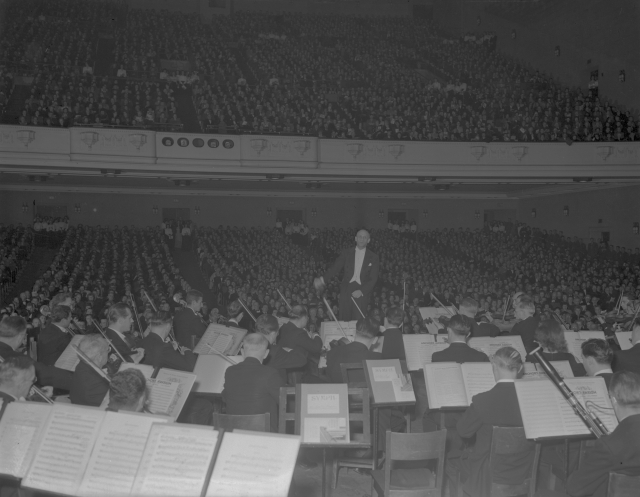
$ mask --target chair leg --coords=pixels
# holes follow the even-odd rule
[[[332,464],[333,466],[333,487],[334,491],[337,488],[338,474],[340,467],[338,464],[338,457],[334,457]]]

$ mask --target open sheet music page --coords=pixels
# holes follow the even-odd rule
[[[224,358],[217,355],[199,355],[193,372],[197,378],[194,385],[193,391],[196,393],[213,393],[220,394],[224,387],[224,380],[226,369],[232,365],[229,361]],[[236,364],[244,360],[244,356],[228,356],[227,358]]]
[[[470,362],[461,364],[461,369],[465,388],[469,405],[471,404],[472,399],[476,394],[485,392],[490,390],[495,386],[496,382],[491,363],[472,363]]]
[[[54,366],[58,368],[63,369],[74,372],[77,365],[80,361],[79,357],[73,346],[79,346],[80,341],[84,338],[84,335],[75,335],[71,340],[67,347],[59,357],[55,363]]]
[[[589,339],[596,338],[605,340],[605,336],[603,331],[582,331],[578,332],[566,331],[564,333],[569,350],[575,358],[577,362],[582,363],[581,344]]]
[[[536,363],[525,362],[524,365],[524,375],[522,379],[550,379],[542,367],[542,366]],[[574,376],[569,361],[549,361],[551,365],[555,368],[559,375],[563,378],[573,378]]]
[[[54,407],[46,403],[16,401],[8,404],[0,422],[0,474],[10,475],[19,478],[24,476],[35,455],[35,451],[48,418]]]
[[[192,373],[163,368],[162,368],[156,376],[156,380],[166,382],[171,382],[179,384],[177,388],[176,393],[170,406],[169,405],[168,415],[174,419],[177,419],[186,401],[188,396],[191,391],[196,380],[196,375]]]
[[[216,323],[211,323],[207,328],[205,332],[192,352],[199,354],[213,354],[212,349],[225,355],[236,355],[244,338],[248,331],[240,328],[227,327]]]
[[[68,404],[56,404],[53,408],[32,463],[22,483],[24,487],[39,489],[62,494],[76,495],[99,430],[102,421],[106,413],[96,408],[81,407]]]
[[[470,347],[474,348],[483,352],[489,357],[493,356],[500,348],[507,347],[511,347],[517,350],[520,354],[523,361],[525,361],[527,356],[522,340],[520,336],[499,336],[497,337],[485,337],[471,338],[468,343]]]
[[[616,332],[615,335],[620,346],[621,350],[627,350],[633,347],[632,339],[632,331],[622,331],[620,332]]]
[[[205,484],[208,470],[215,448],[218,436],[218,432],[209,427],[168,423],[166,424],[154,424],[151,429],[138,471],[133,486],[132,495],[138,496],[161,497],[190,497],[199,496]]]
[[[434,336],[427,334],[420,334],[418,335],[403,335],[403,340],[407,365],[407,370],[412,371],[421,370],[424,364],[430,363],[433,352],[447,348],[449,344],[436,344]]]
[[[163,416],[170,416],[170,411],[180,385],[179,382],[174,382],[155,379],[152,378],[147,380],[147,386],[149,394],[147,407],[151,413]]]
[[[103,422],[83,479],[79,489],[79,495],[101,497],[108,495],[112,497],[129,497],[152,424],[168,422],[167,418],[129,412],[107,412]]]
[[[229,497],[287,497],[300,445],[300,437],[295,436],[235,430],[237,431],[225,433],[215,464],[212,476],[205,496],[210,497],[224,496]]]
[[[445,406],[457,407],[469,405],[465,388],[461,369],[459,363],[448,362],[424,364],[424,373],[429,404],[429,407],[435,409]]]
[[[565,380],[566,385],[572,390],[581,404],[586,408],[594,413],[604,424],[610,433],[617,427],[618,422],[612,407],[605,381],[602,377],[591,377],[569,378]]]

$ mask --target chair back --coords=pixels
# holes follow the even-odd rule
[[[347,384],[349,387],[360,388],[367,388],[366,380],[364,378],[364,366],[362,361],[358,363],[341,363],[340,366],[341,374],[342,378],[342,382]],[[362,381],[354,381],[353,377],[358,370],[360,372],[362,377]]]
[[[640,486],[640,476],[629,476],[613,472],[610,472],[608,486],[607,497],[637,497]]]
[[[528,477],[520,484],[501,484],[492,482],[491,487],[491,497],[509,497],[523,495],[531,497],[535,494],[537,473],[538,466],[540,455],[540,444],[527,440],[524,432],[524,428],[513,428],[493,427],[493,431],[490,455],[490,467],[492,477],[494,473],[494,464],[497,456],[514,456],[529,452],[534,455]]]
[[[214,428],[229,431],[236,429],[265,432],[270,432],[270,413],[251,415],[232,415],[216,413],[213,413],[213,424]]]
[[[296,419],[296,404],[295,400],[296,392],[296,387],[280,387],[279,407],[278,432],[282,434],[297,434],[295,425]]]
[[[406,497],[441,497],[443,489],[444,467],[447,429],[424,433],[397,433],[386,430],[386,457],[384,465],[384,496],[399,495]],[[434,486],[425,487],[395,488],[391,489],[391,472],[394,461],[431,460],[437,459],[437,461]]]

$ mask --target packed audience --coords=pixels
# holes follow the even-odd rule
[[[4,301],[12,290],[17,282],[23,268],[29,260],[34,248],[34,234],[32,230],[20,224],[17,226],[0,226],[0,303]]]
[[[30,102],[20,118],[21,124],[139,126],[151,122],[171,122],[176,108],[169,91],[155,80],[193,87],[193,102],[203,131],[219,132],[302,134],[328,138],[343,138],[446,141],[638,141],[638,117],[607,102],[592,88],[570,89],[546,75],[527,70],[521,63],[509,59],[497,52],[495,33],[465,33],[457,38],[440,31],[432,22],[420,19],[328,16],[291,14],[268,15],[239,12],[229,16],[216,16],[210,26],[200,23],[196,15],[128,9],[102,2],[94,10],[71,0],[62,1],[59,9],[37,0],[10,8],[8,16],[22,20],[0,42],[18,62],[24,59],[39,64],[33,90],[38,101],[52,78],[60,88],[38,105]],[[94,100],[78,98],[78,90],[89,93],[95,82],[76,78],[90,77],[93,71],[89,54],[95,51],[95,39],[88,34],[111,8],[115,19],[122,19],[112,31],[115,42],[110,77],[119,77],[119,83],[97,81],[97,87],[108,86],[108,96],[93,94]],[[31,41],[45,28],[44,37],[51,42],[51,55],[38,52]],[[127,85],[133,94],[128,103],[113,102],[113,84],[120,94]],[[184,62],[184,70],[163,69],[160,60]],[[64,23],[76,19],[83,20],[72,25],[81,31],[72,36]],[[131,77],[149,79],[136,89]]]

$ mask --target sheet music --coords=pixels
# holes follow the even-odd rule
[[[22,478],[25,474],[35,454],[35,450],[46,422],[53,408],[50,404],[35,402],[25,402],[17,401],[8,404],[0,422],[0,473]]]
[[[148,403],[147,405],[150,412],[155,414],[168,416],[179,386],[179,382],[173,382],[160,380],[156,379],[148,379],[147,384],[149,392]]]
[[[230,345],[233,343],[233,336],[229,334],[225,333],[220,333],[217,337],[211,346],[212,349],[217,351],[223,354],[225,354]]]
[[[391,380],[393,390],[396,402],[415,402],[416,400],[413,386],[410,374],[402,377],[397,377]]]
[[[464,363],[460,365],[464,384],[467,396],[468,403],[471,404],[473,396],[490,390],[495,386],[496,382],[491,363]]]
[[[117,412],[107,412],[98,435],[96,443],[79,490],[79,495],[101,497],[107,495],[111,497],[126,496],[130,494],[147,439],[153,423],[167,422],[166,418],[155,417],[136,413]]]
[[[619,344],[621,350],[627,350],[633,347],[632,338],[632,331],[623,331],[621,332],[616,332],[615,334]]]
[[[77,365],[80,362],[80,358],[72,346],[79,346],[80,341],[84,338],[84,335],[75,335],[70,342],[63,352],[59,357],[55,363],[54,366],[58,368],[63,369],[74,372]]]
[[[132,495],[138,496],[161,497],[190,497],[199,496],[204,486],[208,470],[218,437],[218,432],[210,428],[184,425],[169,423],[171,424],[153,424],[133,486]]]
[[[603,331],[582,331],[578,332],[566,331],[564,333],[569,350],[575,358],[577,362],[582,363],[581,344],[589,339],[596,338],[605,340],[605,336]]]
[[[430,363],[433,352],[447,348],[447,344],[436,344],[434,335],[421,334],[419,335],[403,335],[403,340],[407,364],[407,369],[410,371],[420,370],[425,363]]]
[[[159,372],[156,378],[157,380],[171,382],[178,382],[179,384],[175,395],[168,411],[170,417],[177,419],[191,391],[196,380],[196,375],[192,373],[163,368]]]
[[[545,379],[550,380],[548,376],[541,365],[527,362],[524,365],[524,375],[522,379]],[[573,378],[574,376],[569,361],[549,361],[550,363],[556,370],[562,378]]]
[[[232,433],[225,433],[215,464],[214,470],[206,492],[206,497],[263,497],[267,492],[270,497],[287,497],[300,445],[300,437],[295,436],[263,434],[256,432],[247,432],[237,431]]]
[[[526,352],[524,345],[520,336],[501,336],[497,337],[483,337],[471,338],[469,341],[469,346],[485,353],[489,357],[493,356],[500,348],[507,347],[511,347],[517,350],[520,354],[523,361],[526,361]]]
[[[243,339],[247,332],[245,329],[228,327],[214,323],[211,323],[207,328],[205,332],[192,352],[199,354],[212,354],[211,350],[209,346],[217,351],[230,355],[236,355]],[[218,348],[223,346],[227,342],[226,347],[222,349]]]
[[[305,417],[304,421],[303,440],[306,443],[349,443],[349,435],[347,429],[347,420],[343,417],[330,418],[326,417],[319,418]]]
[[[439,306],[437,307],[420,307],[419,311],[423,319],[424,320],[428,318],[437,321],[439,317],[445,316],[449,317],[456,314],[456,312],[452,305],[445,308]],[[448,313],[446,309],[448,309]]]
[[[199,355],[193,373],[197,378],[195,382],[193,391],[200,393],[215,393],[220,394],[224,386],[224,378],[226,369],[232,365],[226,359],[216,355]],[[237,364],[243,360],[244,356],[227,356],[228,359]]]
[[[566,385],[572,390],[582,405],[593,412],[603,423],[610,433],[616,428],[618,422],[612,407],[605,381],[601,376],[592,377],[570,378],[565,381]]]
[[[446,362],[444,363],[433,363],[424,365],[424,372],[428,396],[429,406],[435,409],[444,406],[469,406],[461,369],[459,364]]]
[[[69,495],[75,495],[82,478],[99,430],[101,423],[106,413],[98,409],[82,407],[65,404],[55,405],[49,418],[33,461],[22,483],[26,487],[39,489]]]

